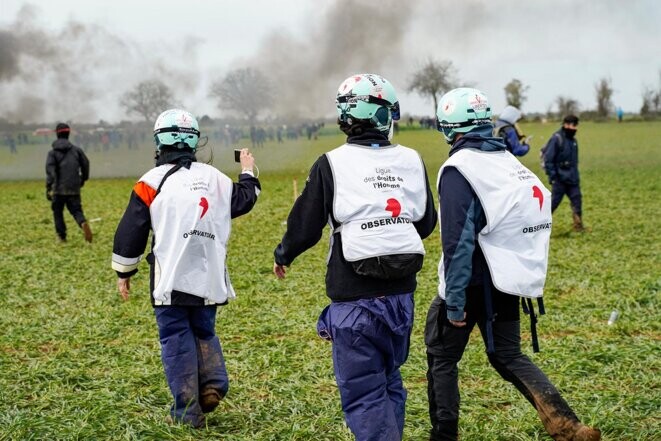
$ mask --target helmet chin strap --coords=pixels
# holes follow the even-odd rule
[[[388,140],[391,141],[393,137],[394,133],[394,121],[392,121],[390,125],[388,136]]]

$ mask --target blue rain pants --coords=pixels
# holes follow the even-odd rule
[[[317,329],[319,336],[331,341],[335,375],[346,423],[358,441],[401,441],[403,434],[405,415],[405,405],[407,394],[402,381],[400,369],[408,357],[414,314],[413,293],[332,303],[324,309],[319,318]]]
[[[154,308],[159,331],[161,347],[161,356],[167,381],[175,402],[171,408],[171,415],[174,421],[186,423],[196,427],[204,426],[205,417],[199,402],[200,397],[204,392],[216,391],[221,398],[225,396],[229,388],[229,383],[220,341],[215,334],[216,305],[209,306],[158,306]]]

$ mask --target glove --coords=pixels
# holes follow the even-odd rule
[[[52,190],[48,189],[46,189],[46,198],[48,201],[52,201],[53,199],[53,195]]]

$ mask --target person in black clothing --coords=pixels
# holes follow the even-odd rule
[[[84,184],[89,178],[89,161],[82,149],[70,143],[68,139],[70,134],[70,127],[63,122],[56,125],[56,134],[57,138],[52,145],[52,149],[48,154],[46,162],[46,197],[51,203],[54,219],[55,229],[60,241],[66,241],[67,235],[67,230],[63,215],[65,205],[74,218],[76,222],[83,232],[85,241],[92,243],[93,234],[83,212],[80,193]]]
[[[581,232],[585,231],[582,218],[582,196],[580,188],[580,179],[578,167],[578,144],[575,138],[579,121],[575,115],[569,115],[564,118],[562,128],[554,133],[548,143],[544,155],[544,167],[552,188],[552,211],[556,210],[566,193],[570,200],[573,217],[573,226],[575,231]]]
[[[363,74],[350,77],[341,84],[337,96],[338,123],[347,137],[347,143],[323,155],[313,164],[304,189],[289,214],[286,232],[275,250],[274,274],[281,279],[285,276],[285,267],[291,265],[295,258],[318,242],[327,223],[332,224],[331,246],[326,275],[326,292],[331,302],[320,315],[317,325],[318,336],[331,341],[335,375],[347,424],[358,441],[400,441],[403,435],[406,395],[399,368],[407,360],[413,321],[416,274],[421,269],[424,251],[422,240],[434,231],[437,217],[424,165],[417,151],[389,142],[393,120],[399,119],[399,108],[393,86],[379,75]]]
[[[478,327],[486,347],[489,362],[504,379],[514,385],[535,408],[547,432],[557,441],[599,441],[600,431],[582,424],[547,376],[521,351],[520,339],[519,296],[540,298],[546,274],[551,215],[546,189],[538,178],[508,153],[501,138],[492,136],[491,112],[487,97],[474,88],[459,88],[446,93],[439,102],[437,114],[439,128],[450,147],[449,158],[439,172],[438,186],[442,248],[443,252],[439,266],[439,292],[429,308],[425,330],[425,342],[427,347],[429,412],[432,425],[430,441],[456,441],[458,437],[460,395],[458,380],[458,367],[474,327]],[[534,312],[529,301],[529,311]]]

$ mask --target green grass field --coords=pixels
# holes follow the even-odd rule
[[[110,265],[114,230],[125,207],[135,178],[152,165],[149,147],[136,151],[90,152],[93,179],[83,188],[83,206],[95,232],[95,243],[87,246],[68,213],[69,243],[57,244],[49,205],[44,197],[43,168],[47,146],[27,146],[14,156],[0,150],[0,171],[4,179],[39,178],[33,181],[0,182],[1,223],[4,229],[0,258],[0,440],[352,440],[345,427],[332,371],[331,346],[315,335],[318,312],[328,303],[323,286],[328,235],[293,264],[285,281],[277,281],[272,274],[272,251],[285,230],[283,223],[292,204],[292,179],[303,185],[308,168],[319,154],[342,143],[340,135],[278,146],[270,144],[254,153],[261,170],[263,191],[253,212],[234,221],[228,262],[238,298],[219,312],[217,329],[224,347],[231,383],[229,395],[200,431],[166,423],[170,399],[162,368],[156,326],[148,296],[148,275],[146,262],[132,282],[132,299],[121,302]],[[661,284],[661,123],[594,124],[584,123],[578,133],[584,201],[584,219],[591,233],[573,234],[568,200],[555,213],[545,300],[547,310],[538,327],[542,352],[533,355],[525,317],[522,340],[525,352],[549,375],[584,422],[602,428],[605,440],[661,440],[661,369],[659,291]],[[462,394],[461,434],[463,440],[549,440],[531,406],[489,366],[477,330],[459,368]],[[424,440],[428,432],[425,349],[422,334],[427,308],[435,293],[440,244],[437,232],[425,241],[428,257],[418,279],[416,321],[409,360],[402,370],[409,393],[405,440]],[[433,180],[448,150],[437,131],[404,131],[396,140],[421,151]],[[522,162],[538,173],[538,148],[557,126],[528,124],[523,130],[534,135],[534,149]],[[216,149],[216,165],[234,178],[237,171],[228,149]],[[606,324],[612,309],[620,310],[620,319],[612,327]],[[124,179],[98,179],[122,167]]]

